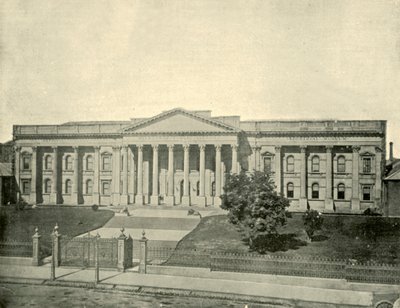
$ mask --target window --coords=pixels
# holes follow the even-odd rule
[[[364,157],[362,161],[363,161],[363,173],[371,173],[371,157]]]
[[[294,198],[294,187],[293,183],[288,183],[287,186],[287,198]]]
[[[30,170],[31,159],[30,155],[24,155],[22,158],[22,169],[25,170]]]
[[[211,196],[215,196],[216,189],[215,184],[215,182],[212,182],[211,189]]]
[[[87,195],[91,195],[93,192],[93,184],[92,179],[91,181],[90,179],[86,181],[86,193]]]
[[[44,183],[44,192],[45,194],[49,194],[51,193],[52,185],[51,181],[50,179],[46,179]]]
[[[345,198],[345,186],[342,182],[341,184],[338,184],[337,191],[337,199],[342,200],[346,199]]]
[[[287,159],[287,172],[294,172],[294,157],[292,156],[288,156]]]
[[[200,192],[200,183],[201,182],[197,181],[196,186],[196,195],[199,196]]]
[[[310,171],[315,172],[319,172],[320,170],[320,160],[318,156],[313,156],[312,159],[312,170]]]
[[[29,180],[22,180],[22,194],[30,194],[31,190],[31,181]]]
[[[102,156],[102,170],[106,171],[110,171],[111,169],[111,155],[107,154]]]
[[[345,157],[343,156],[339,156],[337,160],[337,172],[341,173],[346,171],[346,164]]]
[[[103,181],[102,184],[102,194],[105,195],[110,195],[110,181]]]
[[[370,201],[371,199],[371,186],[363,186],[362,190],[363,196],[363,200],[366,201]]]
[[[65,194],[71,194],[72,182],[71,180],[67,179],[65,182]]]
[[[51,155],[47,155],[45,158],[45,169],[47,170],[51,170],[52,168],[52,157]]]
[[[72,157],[69,155],[67,155],[65,159],[65,170],[72,170],[73,168],[72,161]]]
[[[315,183],[312,186],[312,199],[319,199],[319,184]]]
[[[272,158],[270,157],[264,157],[264,172],[269,173],[271,172]]]
[[[86,170],[91,171],[93,170],[93,157],[92,155],[88,155],[86,158]]]

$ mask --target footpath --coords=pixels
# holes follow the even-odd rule
[[[376,303],[383,299],[389,300],[393,303],[400,295],[400,286],[352,283],[341,280],[269,275],[219,272],[212,272],[208,269],[154,266],[148,266],[148,274],[139,274],[136,267],[125,272],[119,272],[115,270],[100,270],[100,283],[94,284],[94,269],[86,269],[66,267],[56,267],[56,280],[50,280],[50,265],[36,266],[8,264],[6,259],[2,259],[0,266],[0,283],[15,283],[94,288],[106,292],[129,292],[137,294],[158,294],[178,296],[208,297],[241,300],[256,303],[270,304],[274,307],[375,307]]]

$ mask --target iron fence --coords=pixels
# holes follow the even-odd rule
[[[149,247],[147,253],[147,264],[158,265],[182,266],[191,267],[201,267],[210,268],[211,262],[211,255],[210,251],[206,250],[196,249],[177,249],[170,247]]]
[[[5,241],[1,241],[0,244],[0,254],[1,256],[22,257],[32,257],[33,250],[33,246],[32,242],[23,242],[7,240]]]

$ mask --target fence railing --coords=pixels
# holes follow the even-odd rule
[[[32,257],[33,250],[33,246],[32,242],[28,242],[12,241],[8,240],[10,241],[1,241],[0,244],[0,256],[21,257]]]

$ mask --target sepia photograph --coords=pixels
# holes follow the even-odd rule
[[[400,0],[40,0],[4,0],[0,2],[0,307],[207,307],[264,308],[400,308]]]

